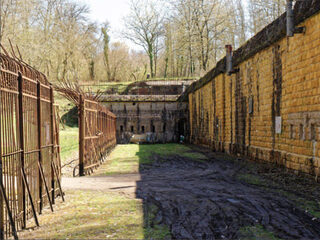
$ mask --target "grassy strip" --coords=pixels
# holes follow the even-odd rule
[[[62,165],[63,165],[69,161],[74,160],[70,158],[76,158],[78,154],[79,146],[79,139],[78,135],[79,130],[78,127],[69,127],[60,125],[60,141],[61,155],[61,159]],[[55,101],[59,106],[59,114],[60,118],[72,109],[75,105],[57,93],[55,93]]]
[[[79,129],[77,128],[72,128],[68,127],[60,130],[60,139],[61,155],[61,159],[62,165],[68,162],[73,156],[77,156],[78,155],[79,147]]]
[[[102,171],[107,175],[122,174],[134,173],[138,173],[140,164],[151,164],[154,160],[153,156],[156,155],[166,157],[176,155],[187,158],[193,159],[198,161],[202,161],[208,159],[202,154],[197,152],[193,152],[190,148],[184,145],[178,144],[165,144],[145,145],[141,145],[131,144],[129,145],[118,145],[114,151],[111,154],[109,158],[108,164],[104,166]]]
[[[55,213],[47,213],[40,216],[41,227],[32,232],[26,231],[19,234],[20,239],[66,239],[70,238],[75,239],[145,239],[151,237],[158,239],[168,238],[169,231],[166,227],[162,226],[151,227],[145,228],[145,222],[143,212],[142,200],[128,198],[118,193],[112,193],[84,191],[68,191],[66,194],[66,203],[55,205]]]

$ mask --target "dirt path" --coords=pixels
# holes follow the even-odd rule
[[[146,215],[151,206],[157,206],[158,211],[154,220],[156,224],[165,224],[169,226],[173,239],[234,239],[248,237],[241,229],[253,226],[260,226],[266,231],[277,237],[285,239],[320,239],[320,221],[315,214],[311,215],[311,210],[319,215],[319,198],[320,194],[319,185],[314,183],[311,179],[298,177],[282,170],[275,170],[266,166],[234,159],[222,154],[218,155],[204,149],[193,148],[193,151],[200,151],[208,157],[210,161],[202,162],[196,161],[180,156],[162,156],[153,154],[154,164],[140,165],[139,174],[122,174],[104,177],[64,178],[63,185],[65,189],[112,191],[120,192],[131,197],[142,198]],[[310,202],[316,203],[315,207],[308,212]]]
[[[140,174],[118,174],[120,175],[107,176],[103,177],[103,176],[94,177],[96,176],[79,178],[62,177],[62,186],[64,190],[88,190],[92,191],[99,190],[97,191],[115,192],[119,192],[131,197],[135,197],[137,182],[141,180]]]

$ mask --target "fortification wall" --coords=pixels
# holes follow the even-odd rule
[[[188,113],[188,108],[187,103],[181,103],[174,101],[171,102],[167,101],[156,101],[152,102],[148,101],[131,102],[119,101],[121,102],[104,102],[104,105],[108,107],[117,117],[117,144],[125,144],[135,139],[134,135],[148,135],[149,140],[144,142],[155,143],[165,143],[178,142],[180,135],[185,135],[187,131]]]
[[[221,60],[216,67],[198,82],[193,84],[182,98],[189,101],[190,141],[196,144],[208,146],[215,150],[244,155],[256,160],[262,160],[280,164],[288,168],[318,175],[320,166],[320,13],[320,1],[315,0],[297,3],[295,8],[296,22],[306,27],[306,34],[298,34],[291,38],[285,38],[285,14],[253,38],[244,46],[234,53],[234,59],[239,72],[230,76],[224,73],[225,59]]]

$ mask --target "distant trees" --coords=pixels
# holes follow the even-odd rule
[[[78,1],[68,0],[1,0],[1,17],[0,42],[10,51],[8,39],[11,39],[14,45],[18,45],[21,51],[23,59],[30,64],[43,72],[53,81],[59,81],[65,79],[95,82],[101,81],[122,80],[126,81],[134,79],[136,77],[143,77],[145,70],[145,58],[138,57],[141,61],[139,66],[137,66],[137,59],[132,59],[138,55],[130,52],[128,48],[122,44],[111,43],[109,33],[108,35],[109,27],[106,23],[100,26],[88,19],[89,9],[87,5],[83,4]],[[115,51],[119,54],[116,58],[114,55]],[[112,57],[113,62],[108,61]],[[126,61],[119,60],[125,58]]]
[[[251,33],[252,34],[254,34],[261,30],[267,23],[270,23],[277,18],[284,12],[285,12],[286,0],[248,0],[248,4],[249,22],[248,26]]]
[[[228,8],[231,6],[225,6],[225,2],[220,0],[169,0],[169,6],[165,7],[170,10],[170,14],[165,20],[165,31],[164,33],[165,39],[164,43],[165,47],[165,58],[164,76],[198,76],[203,74],[209,70],[216,62],[220,57],[223,51],[221,47],[228,41],[227,37],[228,23]]]
[[[18,45],[25,61],[45,73],[53,82],[65,79],[94,82],[109,81],[130,81],[143,79],[149,74],[153,77],[164,77],[201,76],[211,69],[225,53],[224,44],[231,44],[236,48],[244,44],[246,40],[282,14],[285,10],[285,0],[159,0],[131,0],[131,12],[124,18],[126,29],[122,32],[123,37],[142,47],[144,51],[138,52],[130,49],[122,42],[114,42],[110,37],[110,26],[106,23],[100,26],[88,19],[89,7],[79,1],[69,0],[1,0],[0,42],[9,50],[8,38]]]

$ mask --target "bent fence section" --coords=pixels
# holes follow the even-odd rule
[[[36,216],[40,213],[45,205],[50,205],[52,211],[56,196],[60,195],[63,197],[60,183],[61,173],[59,142],[59,122],[57,118],[56,106],[54,104],[53,89],[45,76],[39,72],[18,60],[11,58],[6,55],[0,54],[0,174],[0,240],[13,235],[17,238],[15,231],[26,228],[27,219],[34,218],[36,225],[40,225]]]
[[[116,143],[116,116],[112,113],[104,106],[95,101],[89,100],[80,95],[79,112],[79,175],[81,176],[92,173],[92,171],[100,165],[110,151],[115,147]]]

